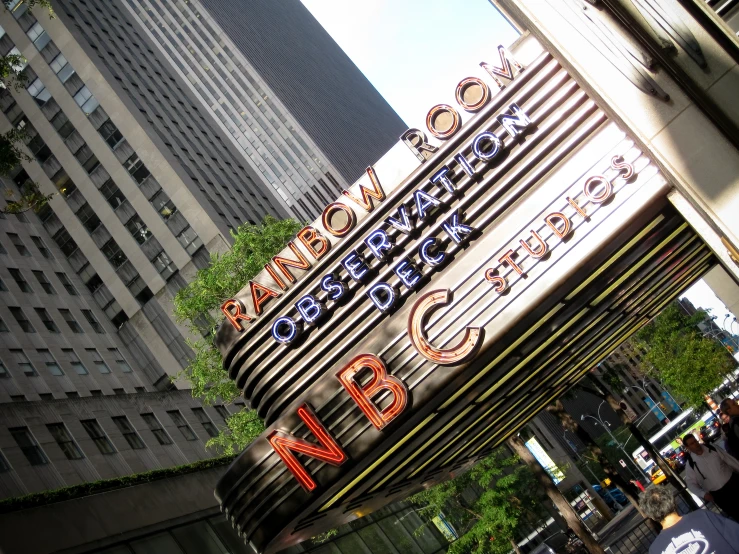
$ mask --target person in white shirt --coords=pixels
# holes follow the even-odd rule
[[[719,447],[700,444],[692,434],[688,434],[683,439],[683,444],[689,452],[685,478],[688,487],[691,492],[709,502],[713,501],[717,505],[732,519],[739,521],[739,461],[731,456]]]

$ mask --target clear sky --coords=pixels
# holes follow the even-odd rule
[[[486,74],[478,67],[481,61],[498,61],[496,47],[500,44],[509,45],[519,36],[488,0],[371,0],[363,2],[348,0],[301,0],[305,5],[403,119],[409,127],[422,127],[428,109],[439,103],[453,103],[455,85],[465,77]]]
[[[517,33],[487,0],[372,0],[361,2],[346,0],[301,0],[323,26],[410,127],[423,128],[426,114],[433,105],[440,103],[454,104],[454,88],[462,78],[474,75],[486,77],[478,65],[482,61],[497,61],[496,45],[509,45],[518,37]],[[700,281],[682,296],[688,297],[695,306],[710,310],[721,326],[728,310],[704,282]]]

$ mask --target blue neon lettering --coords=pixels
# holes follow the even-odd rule
[[[393,243],[384,230],[378,229],[370,233],[364,240],[365,243],[373,254],[378,260],[384,260],[392,249],[394,245]]]
[[[460,244],[462,242],[473,232],[473,228],[460,222],[460,217],[458,213],[455,213],[441,226],[447,234],[456,244]]]
[[[419,256],[424,263],[432,267],[437,266],[442,263],[445,258],[445,252],[441,251],[437,252],[436,256],[432,256],[429,252],[429,249],[437,243],[437,238],[429,238],[423,241],[419,249]]]
[[[440,206],[443,203],[438,199],[421,190],[416,190],[414,194],[419,220],[425,219],[427,215],[427,209]]]
[[[362,277],[366,275],[368,271],[368,268],[363,258],[356,251],[352,251],[347,256],[342,259],[341,264],[347,271],[352,279],[356,281],[361,281]]]
[[[394,271],[403,283],[408,289],[413,289],[420,280],[422,276],[417,267],[407,259],[403,260],[395,266]]]

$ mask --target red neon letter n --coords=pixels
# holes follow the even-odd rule
[[[297,480],[306,491],[311,492],[315,489],[317,485],[310,474],[295,456],[294,452],[300,453],[333,465],[338,466],[342,464],[347,460],[347,456],[335,440],[331,436],[312,410],[306,403],[296,410],[298,415],[318,440],[320,445],[315,444],[281,431],[276,430],[269,434],[268,440],[275,451],[280,457]]]

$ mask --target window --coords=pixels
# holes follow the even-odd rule
[[[124,195],[111,179],[109,179],[99,188],[100,192],[114,210],[126,202],[126,198]]]
[[[178,240],[185,250],[192,256],[199,247],[202,246],[202,242],[197,235],[193,229],[189,226],[181,232],[177,237]]]
[[[27,333],[36,333],[35,329],[25,315],[23,311],[20,307],[9,307],[10,312],[14,317],[22,329]]]
[[[101,221],[87,202],[85,202],[75,213],[82,224],[88,231],[90,233],[94,232],[100,225]]]
[[[34,98],[39,107],[43,107],[51,98],[51,94],[50,93],[43,84],[40,78],[36,78],[27,88],[28,93]]]
[[[145,179],[149,177],[150,173],[149,171],[140,159],[136,153],[134,153],[123,164],[129,173],[138,184],[141,184]]]
[[[37,236],[31,236],[31,238],[37,248],[44,258],[53,259],[53,255],[47,247],[41,238]]]
[[[40,52],[51,40],[49,36],[40,24],[41,23],[36,22],[32,26],[27,32],[27,35],[34,44]]]
[[[53,333],[59,333],[59,330],[55,323],[48,312],[45,308],[33,308],[42,322],[49,331]]]
[[[33,270],[32,272],[41,286],[47,294],[53,295],[57,293],[42,271]]]
[[[109,239],[101,248],[101,250],[113,267],[117,269],[127,261],[127,258],[114,239]]]
[[[0,378],[10,378],[11,376],[9,372],[3,362],[0,359]]]
[[[64,372],[48,349],[38,349],[37,351],[40,356],[44,361],[48,370],[52,375],[59,376],[63,376]]]
[[[84,456],[81,450],[63,423],[56,423],[52,424],[47,424],[47,428],[65,455],[67,459],[72,460],[82,459]]]
[[[4,282],[0,278],[0,291],[8,291],[8,289]]]
[[[87,348],[86,351],[92,358],[95,365],[102,374],[106,374],[110,373],[110,369],[101,356],[97,350],[93,348]]]
[[[56,232],[53,238],[61,250],[66,256],[70,256],[78,248],[75,241],[71,237],[67,231],[63,227],[60,230]]]
[[[218,435],[218,431],[216,427],[208,416],[203,408],[193,408],[192,410],[198,420],[202,425],[205,430],[210,437],[214,437]]]
[[[83,329],[81,327],[74,318],[70,310],[66,309],[59,309],[59,311],[62,316],[67,323],[70,329],[75,333],[79,334],[84,333]]]
[[[213,407],[222,419],[223,420],[226,425],[227,421],[230,416],[231,415],[227,409],[224,405],[214,405]]]
[[[86,431],[97,447],[102,454],[113,454],[117,452],[111,442],[99,424],[96,419],[90,419],[88,420],[81,420],[81,422]]]
[[[95,273],[84,283],[88,289],[90,293],[95,293],[99,288],[103,286],[102,279]]]
[[[23,276],[20,270],[16,268],[8,268],[9,272],[17,284],[20,290],[25,293],[29,293],[34,292],[30,286]]]
[[[48,459],[43,451],[27,427],[16,427],[14,428],[8,428],[11,434],[31,465],[43,465],[48,463]]]
[[[67,81],[75,72],[64,56],[60,53],[49,64],[52,69],[63,83]]]
[[[64,287],[67,292],[71,295],[75,296],[79,295],[77,291],[70,281],[66,274],[62,272],[56,272],[56,275],[60,282]]]
[[[112,149],[114,149],[123,141],[124,137],[115,125],[111,120],[108,120],[97,129],[99,133]]]
[[[142,449],[146,448],[144,443],[136,431],[132,426],[126,416],[118,416],[112,418],[112,419],[132,449]]]
[[[83,315],[87,321],[91,326],[96,333],[101,334],[105,334],[105,331],[98,321],[95,317],[91,310],[82,309],[81,311]]]
[[[129,231],[134,239],[140,244],[145,243],[152,233],[138,215],[135,214],[124,224]]]
[[[33,365],[26,355],[23,350],[17,349],[11,349],[10,352],[14,357],[19,367],[23,372],[27,376],[37,376],[38,373]]]
[[[184,437],[189,441],[197,440],[197,436],[192,430],[182,415],[179,410],[173,410],[167,412],[175,425],[179,428]]]
[[[141,416],[144,421],[155,436],[160,445],[172,445],[172,440],[153,413],[142,413]]]
[[[78,375],[88,375],[88,370],[80,360],[76,354],[73,349],[62,349],[62,351],[65,355],[70,364]]]
[[[123,356],[117,348],[108,348],[109,353],[113,356],[115,360],[117,365],[122,372],[127,373],[133,372],[131,368]]]
[[[1,317],[0,319],[0,333],[5,332],[9,332],[9,327],[8,329],[7,325]]]

